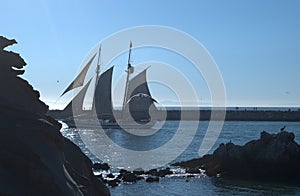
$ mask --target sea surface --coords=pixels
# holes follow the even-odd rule
[[[184,161],[199,157],[199,149],[206,133],[209,122],[205,121],[198,122],[194,121],[166,121],[158,130],[149,130],[149,134],[145,134],[145,130],[141,130],[142,136],[137,134],[133,136],[135,130],[130,133],[122,130],[112,129],[103,131],[86,129],[70,129],[64,126],[61,131],[63,135],[71,140],[80,147],[85,154],[94,162],[103,161],[115,165],[115,168],[123,168],[128,169],[128,155],[113,148],[114,145],[124,149],[141,152],[154,151],[168,144],[168,142],[179,137],[176,141],[176,145],[172,145],[172,148],[163,151],[158,155],[153,155],[154,162],[164,162],[165,158],[178,152],[182,152],[176,159],[170,162]],[[144,180],[131,184],[122,184],[117,187],[110,188],[111,195],[300,195],[300,183],[296,185],[276,184],[272,183],[260,182],[234,181],[224,180],[220,178],[209,178],[202,175],[198,175],[188,179],[186,175],[179,173],[173,175],[161,178],[159,182],[152,183],[148,183]],[[261,131],[266,131],[270,133],[275,133],[279,132],[281,127],[286,126],[285,130],[293,132],[296,136],[295,141],[300,143],[300,122],[271,122],[239,121],[227,121],[224,125],[219,135],[214,135],[217,141],[207,153],[211,153],[222,143],[232,142],[236,144],[242,145],[251,140],[259,139]],[[104,142],[98,143],[105,138],[114,142],[114,144],[108,144]],[[136,158],[135,162],[144,163],[137,157],[133,158],[129,157],[132,162]],[[105,154],[98,153],[97,149],[106,149]],[[182,149],[184,145],[188,140],[188,144],[186,148]],[[117,172],[117,169],[112,168],[111,173]],[[178,136],[178,131],[186,133]],[[212,143],[215,138],[211,138]],[[141,169],[144,166],[140,165]],[[155,167],[155,164],[151,166]]]

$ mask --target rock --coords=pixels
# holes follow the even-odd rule
[[[3,107],[12,109],[15,111],[16,117],[20,118],[24,118],[24,115],[21,116],[17,115],[17,111],[23,112],[27,114],[26,118],[35,116],[36,120],[39,116],[45,118],[45,114],[48,110],[48,106],[46,104],[39,100],[39,92],[34,90],[30,84],[26,81],[18,76],[24,73],[24,70],[21,70],[26,64],[23,58],[18,54],[11,51],[2,50],[9,45],[17,42],[14,40],[9,40],[1,36],[0,41],[0,59],[0,76],[1,80],[0,87],[1,91],[6,93],[1,93],[0,102]]]
[[[5,38],[7,37],[0,36],[0,50],[2,50],[6,47],[17,43],[15,39],[12,39],[12,40]]]
[[[136,180],[137,178],[137,181],[142,180],[145,178],[142,176],[137,176]]]
[[[201,158],[179,163],[173,164],[187,169],[187,172],[200,170],[199,168],[204,169],[206,174],[209,176],[221,176],[224,178],[245,179],[278,181],[291,182],[295,182],[300,179],[300,146],[294,141],[295,134],[284,131],[276,134],[270,134],[266,132],[261,132],[260,139],[251,141],[242,146],[236,145],[232,143],[222,144],[210,155],[206,155]]]
[[[103,175],[101,174],[94,174],[94,176],[102,180],[103,180]]]
[[[124,169],[120,169],[119,173],[121,173],[116,177],[119,179],[123,178],[124,174],[128,173],[132,173]]]
[[[152,169],[146,172],[145,173],[145,174],[155,176],[159,175],[158,174],[158,173],[157,169]]]
[[[148,183],[154,182],[158,182],[159,181],[159,177],[153,177],[149,176],[146,180],[146,182],[150,182]]]
[[[145,174],[145,172],[142,168],[138,168],[134,170],[133,173],[137,175],[141,175]]]
[[[185,168],[190,168],[201,167],[199,168],[204,169],[204,166],[208,164],[208,163],[212,161],[212,155],[204,155],[202,158],[194,159],[188,161],[180,162],[172,164],[174,166],[179,166]]]
[[[125,182],[136,182],[138,180],[137,176],[133,173],[125,173],[123,176],[122,180]]]
[[[260,138],[262,141],[262,142],[267,143],[272,140],[272,136],[273,138],[274,136],[264,131],[262,133],[261,131]]]
[[[157,176],[161,177],[165,177],[166,175],[170,175],[174,173],[171,171],[170,172],[170,168],[165,168],[167,169],[162,169],[157,172]]]
[[[115,176],[111,173],[110,173],[106,176],[109,178],[114,178]]]
[[[197,167],[194,167],[190,168],[186,168],[186,173],[195,174],[199,174],[200,172],[199,168]]]
[[[2,92],[0,98],[0,131],[1,135],[0,140],[0,195],[110,195],[109,191],[102,181],[95,176],[92,171],[92,163],[87,156],[83,154],[79,147],[61,135],[60,131],[61,125],[56,121],[46,115],[48,106],[39,100],[39,95],[38,91],[33,90],[32,86],[26,81],[18,76],[24,73],[22,69],[26,64],[19,54],[2,50],[7,46],[17,42],[14,40],[10,40],[0,36],[0,91]]]
[[[119,173],[120,171],[120,174],[132,173],[124,169],[120,169]]]
[[[107,181],[107,184],[112,187],[114,187],[118,186],[118,185],[121,181],[119,179],[115,179],[113,180]]]
[[[153,176],[164,177],[167,175],[173,174],[172,170],[171,172],[170,169],[171,168],[166,168],[164,169],[159,170],[155,169],[152,169],[146,172],[145,173],[145,174]]]
[[[99,170],[105,170],[106,171],[110,169],[109,165],[106,163],[101,164],[103,163],[94,163],[93,168]]]
[[[107,184],[109,181],[110,180],[104,179],[102,179],[103,183]]]

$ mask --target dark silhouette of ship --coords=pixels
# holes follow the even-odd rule
[[[127,74],[125,88],[125,92],[123,101],[122,110],[114,113],[112,97],[112,77],[114,65],[102,73],[100,71],[101,44],[99,47],[99,51],[95,54],[91,58],[78,75],[62,94],[62,95],[78,87],[84,86],[65,108],[62,112],[67,115],[63,120],[69,127],[73,127],[96,128],[100,126],[103,128],[149,128],[153,126],[156,120],[152,119],[149,113],[157,111],[157,107],[155,105],[156,100],[151,95],[147,81],[147,68],[134,76],[132,76],[135,71],[130,62],[132,43],[131,41],[130,43],[128,60],[126,72]],[[98,57],[95,78],[96,76],[92,108],[91,110],[83,110],[83,102],[89,88],[92,84],[92,78],[83,85],[85,81],[87,73],[96,57]]]

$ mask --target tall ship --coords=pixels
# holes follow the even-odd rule
[[[81,87],[81,89],[77,95],[75,95],[62,112],[65,117],[61,120],[64,122],[70,127],[85,128],[102,128],[106,129],[115,128],[124,128],[128,129],[145,128],[151,128],[155,123],[155,119],[149,115],[157,113],[157,108],[155,105],[157,102],[151,95],[147,81],[147,71],[149,67],[136,74],[134,68],[131,64],[131,58],[132,42],[130,42],[126,74],[125,88],[123,100],[122,108],[118,110],[113,108],[112,91],[112,75],[114,71],[114,66],[102,72],[100,71],[101,51],[101,45],[99,46],[99,50],[89,60],[77,76],[61,95],[62,96],[66,93],[76,88]],[[92,85],[94,85],[92,105],[91,110],[85,110],[83,106],[84,100],[87,95],[87,91]],[[87,73],[91,68],[91,64],[96,60],[97,56],[97,61],[95,73],[95,76],[87,81],[86,77]],[[94,84],[90,81],[96,76]]]

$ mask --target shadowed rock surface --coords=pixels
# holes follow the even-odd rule
[[[19,54],[9,51],[4,50],[5,47],[16,43],[16,40],[10,40],[0,36],[0,89],[1,93],[0,100],[0,130],[1,134],[0,141],[0,195],[109,195],[108,189],[102,182],[94,176],[92,170],[93,164],[81,151],[77,146],[67,139],[62,136],[60,132],[61,125],[53,119],[47,116],[48,106],[39,100],[39,95],[38,91],[33,90],[32,86],[26,81],[18,76],[24,73],[22,69],[26,64]]]
[[[210,155],[206,155],[201,158],[174,164],[176,166],[180,166],[189,170],[195,171],[203,168],[208,176],[221,176],[225,178],[247,179],[254,180],[264,180],[288,182],[295,182],[300,180],[300,147],[294,140],[295,137],[293,133],[283,131],[277,134],[270,134],[263,131],[260,136],[260,139],[251,141],[242,146],[236,145],[232,143],[222,144]]]
[[[95,169],[102,170],[106,170],[106,171],[110,169],[110,166],[106,163],[94,163],[93,168]]]
[[[154,182],[159,182],[159,177],[153,177],[149,176],[146,180],[146,182],[151,182],[149,183]]]

